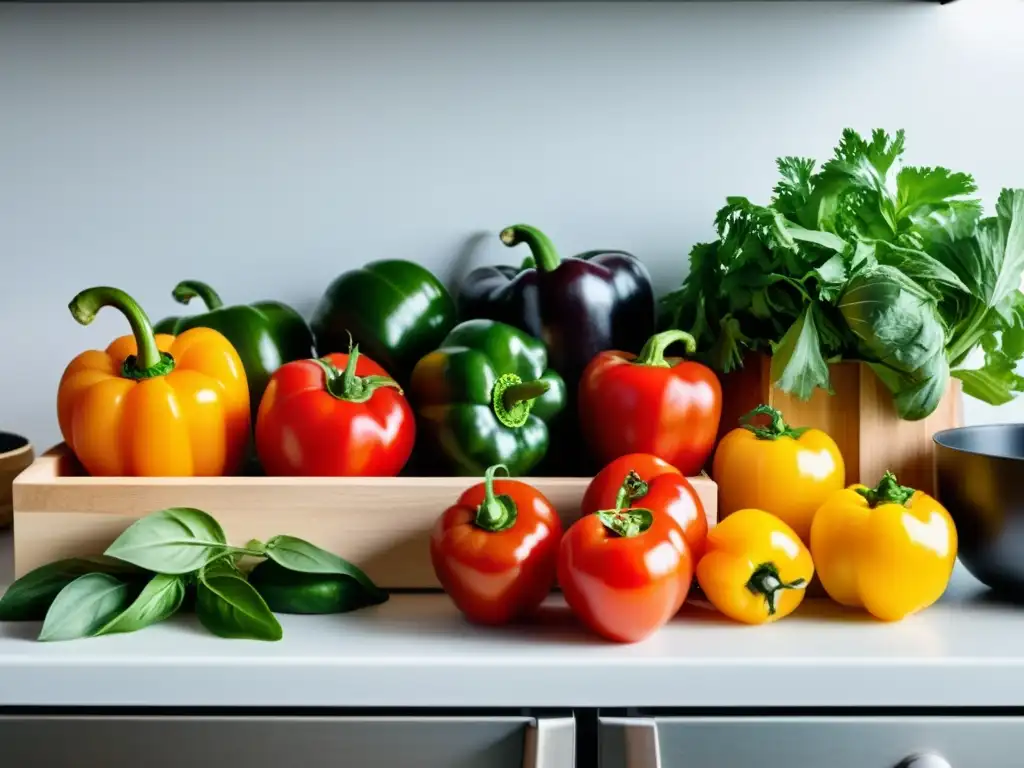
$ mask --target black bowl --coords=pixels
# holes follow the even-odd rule
[[[957,529],[960,561],[976,578],[994,590],[1015,598],[1024,598],[1024,424],[996,424],[947,429],[934,434],[935,449],[934,458],[936,497],[951,514]]]

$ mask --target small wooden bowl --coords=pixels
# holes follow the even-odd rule
[[[32,445],[28,439],[16,434],[5,432],[0,432],[0,530],[9,527],[13,520],[12,485],[15,478],[34,461],[34,453]]]

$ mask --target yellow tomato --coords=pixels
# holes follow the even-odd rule
[[[741,419],[741,426],[730,431],[720,442],[713,459],[712,476],[718,486],[719,496],[718,516],[720,520],[740,509],[757,508],[774,515],[791,527],[804,543],[808,543],[811,523],[816,511],[830,495],[845,486],[845,464],[836,443],[822,430],[789,427],[778,410],[765,406],[759,406]],[[757,415],[770,415],[771,423],[766,426],[752,426],[749,421]]]
[[[863,608],[878,619],[892,622],[930,606],[945,593],[957,556],[958,538],[952,518],[939,502],[925,493],[899,485],[892,472],[887,472],[874,490],[858,484],[834,493],[818,511],[811,528],[811,550],[822,586],[832,599],[843,605]]]

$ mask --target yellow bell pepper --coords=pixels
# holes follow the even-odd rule
[[[881,621],[895,621],[929,606],[939,599],[947,587],[956,560],[958,541],[956,528],[947,510],[936,500],[923,492],[899,485],[894,473],[886,472],[876,488],[869,489],[862,485],[853,485],[832,495],[815,514],[811,529],[811,550],[822,585],[832,599],[845,606],[863,608]]]
[[[777,620],[791,614],[802,603],[806,587],[814,575],[814,566],[810,552],[797,535],[785,522],[762,510],[750,508],[736,511],[712,528],[707,537],[705,553],[699,562],[696,571],[698,583],[708,600],[721,612],[734,620],[749,624],[761,624]]]
[[[67,366],[60,381],[57,400],[58,420],[64,440],[89,474],[100,476],[214,476],[235,473],[242,465],[250,436],[249,390],[243,364],[231,343],[217,331],[198,327],[176,336],[154,333],[148,317],[132,298],[116,288],[98,287],[81,292],[68,305],[76,321],[88,325],[102,307],[111,306],[123,312],[134,333],[117,339],[104,350],[88,350],[75,357]]]
[[[722,521],[738,509],[755,508],[769,512],[787,523],[807,545],[813,514],[831,494],[845,487],[845,467],[843,458],[836,444],[828,434],[816,429],[788,426],[779,410],[762,405],[742,417],[739,426],[726,434],[717,447],[712,466],[712,476],[719,488],[718,517]],[[771,422],[761,427],[750,422],[757,416],[768,416]]]

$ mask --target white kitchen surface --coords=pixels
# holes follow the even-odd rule
[[[475,628],[464,622],[444,595],[395,595],[383,606],[338,616],[280,616],[285,638],[277,643],[217,639],[209,634],[189,615],[131,634],[50,644],[35,642],[38,623],[0,623],[0,706],[219,706],[456,707],[793,706],[1024,706],[1024,608],[1000,605],[975,581],[959,571],[947,596],[930,610],[897,624],[884,625],[858,613],[844,612],[827,600],[807,601],[797,613],[771,626],[749,627],[733,624],[701,606],[687,606],[672,623],[646,642],[626,647],[594,639],[577,624],[557,597],[533,625],[502,629]],[[0,583],[10,580],[10,534],[0,536]]]

